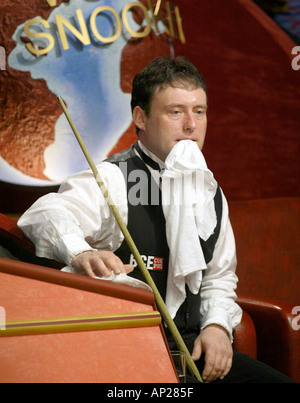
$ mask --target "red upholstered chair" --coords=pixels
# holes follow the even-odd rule
[[[300,322],[300,317],[297,321],[296,315],[292,314],[293,304],[286,301],[274,300],[268,298],[250,297],[240,295],[238,298],[238,304],[242,307],[243,311],[248,313],[253,321],[255,328],[257,340],[257,359],[286,374],[297,382],[300,382],[300,332],[299,328]],[[300,313],[300,307],[298,312]]]
[[[30,240],[26,238],[23,232],[18,228],[16,220],[10,218],[5,215],[0,213],[0,246],[1,246],[17,259],[25,262],[54,268],[59,269],[63,267],[63,265],[55,261],[47,259],[37,257],[35,254],[35,248],[33,244]],[[8,255],[3,257],[9,257]]]
[[[229,207],[231,220],[236,239],[238,264],[237,269],[239,280],[237,292],[239,305],[251,316],[255,326],[257,339],[257,358],[285,373],[296,381],[300,383],[300,320],[297,316],[300,312],[300,272],[299,268],[300,256],[300,198],[277,198],[273,199],[231,202]]]
[[[256,331],[253,320],[249,314],[244,310],[241,322],[237,327],[234,332],[233,337],[234,338],[233,343],[233,349],[240,352],[244,353],[253,358],[257,358],[257,340]]]

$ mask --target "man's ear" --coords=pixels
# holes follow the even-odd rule
[[[137,106],[133,109],[133,120],[135,124],[140,130],[145,131],[145,125],[146,117],[145,113],[141,107]]]

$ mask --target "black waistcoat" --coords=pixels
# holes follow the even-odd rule
[[[136,144],[128,149],[113,155],[106,160],[119,166],[124,176],[127,188],[128,201],[128,229],[163,299],[165,299],[168,267],[169,250],[166,237],[165,226],[165,220],[161,203],[161,196],[160,191],[145,163],[155,168],[156,163],[143,153]],[[200,298],[200,292],[196,295],[192,294],[186,286],[187,297],[178,311],[174,320],[180,332],[187,337],[193,337],[198,335],[200,326],[199,320]],[[199,238],[206,263],[212,259],[214,249],[219,235],[222,212],[222,198],[219,186],[214,199],[217,217],[217,224],[213,234],[206,242]],[[125,239],[115,254],[120,257],[123,262],[136,264]],[[137,268],[129,275],[144,281],[141,271]],[[137,156],[134,147],[138,151],[141,157]]]

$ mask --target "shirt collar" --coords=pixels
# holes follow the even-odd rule
[[[165,165],[163,161],[160,159],[154,154],[149,150],[148,149],[139,139],[138,142],[138,143],[141,150],[149,157],[159,165],[160,169],[165,169]]]

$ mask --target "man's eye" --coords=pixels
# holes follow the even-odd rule
[[[171,115],[171,116],[176,117],[180,117],[182,115],[182,111],[178,110],[172,110]]]
[[[205,112],[205,110],[201,109],[195,111],[195,116],[199,118],[203,116]]]

